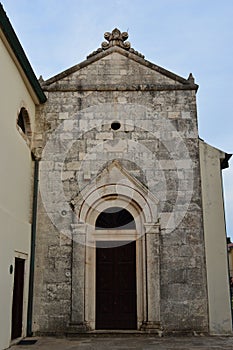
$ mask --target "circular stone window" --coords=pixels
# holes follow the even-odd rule
[[[112,122],[111,127],[113,130],[119,130],[121,126],[122,125],[118,122]]]

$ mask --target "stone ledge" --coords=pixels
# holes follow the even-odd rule
[[[91,91],[157,91],[192,90],[197,90],[197,86],[194,84],[187,85],[173,84],[133,84],[129,85],[111,84],[85,85],[73,84],[58,84],[58,83],[52,86],[45,86],[43,91],[54,92],[60,91],[63,92],[68,92]]]

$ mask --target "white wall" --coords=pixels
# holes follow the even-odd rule
[[[208,298],[209,306],[209,323],[210,333],[215,334],[231,334],[232,330],[232,326],[230,304],[229,279],[228,273],[227,250],[224,209],[220,163],[220,158],[224,158],[224,153],[212,147],[204,142],[200,141],[200,150],[201,172],[202,190],[203,212],[205,243],[207,271]]]
[[[10,264],[14,265],[14,259],[20,252],[26,259],[24,301],[24,336],[25,334],[27,303],[28,281],[29,274],[30,242],[31,229],[30,220],[31,187],[32,165],[30,149],[16,128],[17,117],[21,107],[25,107],[30,117],[33,129],[34,124],[35,110],[35,105],[25,85],[21,75],[3,41],[3,35],[0,31],[0,55],[1,59],[0,70],[1,83],[0,106],[1,127],[0,128],[0,159],[1,163],[0,172],[0,237],[1,241],[0,246],[0,311],[0,350],[9,347],[11,336],[11,318],[14,274],[9,273]]]

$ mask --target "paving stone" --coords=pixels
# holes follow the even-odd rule
[[[33,345],[15,345],[11,347],[11,350],[84,350],[104,350],[108,349],[115,350],[126,350],[130,349],[141,350],[202,350],[233,350],[233,337],[207,337],[203,336],[189,337],[170,337],[156,338],[149,335],[145,336],[130,336],[124,335],[123,337],[114,335],[106,337],[100,336],[96,337],[60,338],[51,338],[46,337],[40,338],[32,338],[38,341]],[[26,338],[30,340],[31,338]]]

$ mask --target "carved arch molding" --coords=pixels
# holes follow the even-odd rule
[[[160,315],[160,229],[158,221],[157,212],[158,201],[139,181],[133,178],[122,169],[119,165],[114,163],[108,170],[108,175],[106,180],[104,174],[100,175],[102,179],[91,184],[84,189],[73,201],[76,214],[78,218],[78,224],[72,225],[73,242],[72,263],[72,292],[71,325],[78,332],[95,330],[96,308],[95,304],[96,298],[95,276],[96,266],[96,242],[107,241],[136,241],[137,311],[137,329],[157,333],[161,333]],[[102,230],[95,227],[96,221],[100,213],[115,207],[126,209],[134,219],[136,227],[132,229]]]

